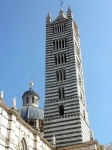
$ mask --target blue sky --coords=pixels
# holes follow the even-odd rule
[[[29,83],[31,78],[33,78],[34,86],[34,90],[37,91],[40,96],[40,107],[44,108],[45,94],[45,21],[48,11],[50,11],[52,19],[56,18],[59,12],[60,8],[60,0],[5,0],[0,0],[0,90],[4,90],[4,97],[6,105],[11,106],[13,97],[17,97],[17,107],[22,107],[22,95],[25,91],[29,89]],[[66,12],[69,4],[73,13],[74,19],[77,23],[79,28],[81,41],[81,47],[83,66],[84,77],[86,97],[87,105],[89,116],[90,125],[94,132],[95,139],[97,139],[100,144],[112,143],[112,0],[92,0],[94,1],[86,0],[64,0],[63,8],[66,14]]]

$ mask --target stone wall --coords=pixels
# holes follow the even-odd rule
[[[1,100],[0,102],[0,150],[52,150],[53,148],[43,137],[43,135],[38,131],[34,129],[23,120],[20,116],[15,109],[11,109],[5,105]]]

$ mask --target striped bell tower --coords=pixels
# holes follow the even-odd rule
[[[69,6],[66,15],[63,10],[60,10],[59,14],[56,19],[52,21],[49,12],[46,19],[46,64],[45,95],[44,118],[45,118],[44,135],[47,140],[52,144],[52,137],[55,136],[56,140],[56,147],[62,146],[76,144],[88,141],[90,140],[90,131],[88,118],[88,114],[86,105],[84,85],[83,76],[82,65],[80,45],[80,41],[78,27],[76,23],[73,18],[72,12]]]

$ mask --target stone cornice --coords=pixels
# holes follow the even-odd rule
[[[66,146],[56,148],[56,150],[67,150],[75,148],[74,149],[76,148],[87,147],[91,145],[95,145],[93,144],[97,145],[97,149],[100,150],[100,148],[99,144],[97,140],[90,140],[92,141],[88,141],[83,143],[77,144]]]

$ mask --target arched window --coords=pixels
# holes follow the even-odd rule
[[[54,56],[55,61],[55,65],[63,64],[66,63],[66,54],[64,53],[60,54]]]
[[[56,71],[57,79],[57,81],[62,81],[66,79],[65,76],[65,70],[58,70],[60,71]]]
[[[34,103],[34,99],[35,100],[33,95],[32,99],[32,103]]]
[[[60,116],[64,115],[64,105],[60,105],[59,108],[59,114]]]
[[[19,148],[19,150],[27,150],[27,148],[26,143],[24,138],[23,138],[20,143]]]
[[[27,103],[29,103],[29,97],[27,95],[26,102]]]

